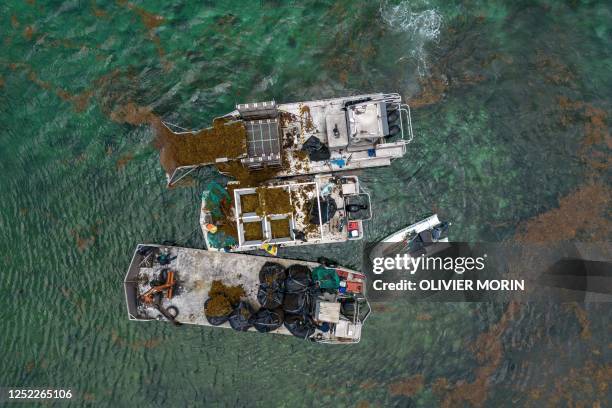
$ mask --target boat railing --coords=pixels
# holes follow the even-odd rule
[[[401,143],[403,146],[403,153],[406,153],[406,145],[412,142],[413,138],[413,133],[410,108],[408,104],[402,103],[401,96],[396,93],[392,93],[388,94],[383,94],[383,99],[387,104],[395,104],[400,115],[400,138],[393,143]]]
[[[132,259],[124,280],[124,292],[126,300],[126,305],[128,316],[130,320],[142,320],[138,317],[137,304],[138,272],[144,257],[137,252],[143,246],[139,244],[134,252]]]
[[[406,115],[407,129],[406,129],[408,136],[406,140],[405,138],[406,144],[412,142],[414,135],[413,137],[413,132],[411,118],[411,113],[410,108],[408,104],[401,104],[399,110],[400,108],[400,116],[402,112]],[[402,139],[404,135],[403,122],[403,118],[401,118],[400,123],[400,127],[402,130]]]
[[[172,173],[167,175],[167,183],[168,187],[172,187],[176,184],[181,180],[186,177],[193,172],[204,165],[190,165],[188,166],[180,166],[175,168]]]
[[[357,325],[361,325],[362,329],[365,322],[371,313],[371,306],[369,302],[365,296],[355,300],[355,312],[350,320],[352,324]],[[357,338],[340,340],[336,337],[328,339],[319,340],[318,342],[324,344],[355,344],[359,343],[361,339],[361,335]],[[362,300],[364,304],[365,308],[362,308],[360,300]]]

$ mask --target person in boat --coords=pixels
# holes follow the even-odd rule
[[[160,254],[158,255],[157,260],[160,265],[169,265],[172,260],[176,259],[176,256],[171,256],[168,248],[164,248]]]
[[[448,222],[444,221],[432,229],[432,237],[434,241],[437,241],[441,239],[446,237],[448,234],[448,229],[450,224]]]

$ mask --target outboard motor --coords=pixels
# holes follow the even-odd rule
[[[434,241],[437,241],[441,239],[446,237],[448,234],[448,229],[450,224],[447,222],[443,222],[433,228],[432,231],[432,237]]]
[[[389,127],[389,134],[385,137],[392,137],[397,135],[400,133],[401,129],[398,125],[393,125]]]
[[[387,114],[388,134],[384,137],[389,138],[398,135],[401,131],[400,125],[395,124],[400,118],[400,114],[397,105],[391,104],[387,104],[386,107]]]
[[[390,125],[395,122],[399,119],[399,114],[396,109],[393,111],[388,113],[387,118],[387,120]]]
[[[368,209],[368,205],[366,204],[347,204],[345,208],[347,212],[352,213],[354,213],[359,212],[359,211]]]

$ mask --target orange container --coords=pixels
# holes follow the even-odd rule
[[[347,291],[353,293],[362,293],[363,289],[363,283],[361,282],[348,281],[347,284]]]

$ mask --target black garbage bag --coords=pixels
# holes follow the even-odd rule
[[[312,280],[311,271],[307,266],[298,264],[294,264],[287,268],[287,278],[285,281],[285,292],[288,293],[302,292],[307,290],[312,284]]]
[[[321,220],[322,224],[326,224],[335,214],[337,210],[337,206],[335,201],[330,195],[320,201]],[[309,222],[312,224],[319,224],[319,206],[317,205],[316,198],[314,198],[311,203],[310,210],[310,215]]]
[[[309,318],[305,317],[301,315],[288,315],[285,320],[284,323],[285,326],[291,334],[302,339],[306,339],[313,335],[315,331],[315,327]]]
[[[275,281],[270,284],[266,283],[260,283],[257,295],[257,299],[260,305],[264,308],[273,309],[281,306],[283,301],[284,295],[284,281]]]
[[[250,321],[254,312],[252,306],[247,302],[240,302],[236,308],[232,312],[229,317],[229,323],[231,327],[235,330],[240,331],[247,331],[252,325]]]
[[[311,153],[309,153],[309,159],[312,161],[320,161],[329,160],[331,156],[330,150],[329,149],[326,145],[322,145],[321,149],[318,150]]]
[[[324,145],[319,138],[318,138],[314,136],[310,136],[304,143],[302,147],[302,150],[308,153],[309,153],[320,150]]]
[[[282,307],[285,313],[296,314],[302,314],[309,311],[309,299],[308,292],[304,292],[290,293],[285,294]]]
[[[262,308],[252,317],[251,322],[257,331],[264,333],[272,331],[278,329],[283,323],[284,315],[283,310],[279,308],[272,310]]]
[[[283,281],[286,277],[285,268],[281,265],[277,263],[271,262],[266,262],[260,270],[259,275],[259,281],[262,283],[266,283],[270,284],[275,281]]]
[[[210,324],[214,326],[218,326],[223,324],[228,321],[229,316],[231,313],[231,309],[228,310],[227,314],[217,315],[210,315],[208,312],[209,308],[208,307],[209,304],[212,300],[212,298],[208,298],[210,299],[207,299],[204,306],[205,310],[205,316],[207,320]]]
[[[311,161],[319,161],[328,160],[331,156],[330,152],[328,147],[324,144],[315,136],[312,136],[306,140],[302,147],[302,151],[307,152]]]

